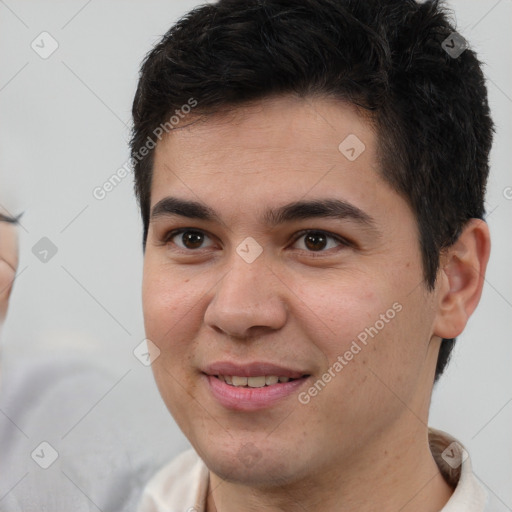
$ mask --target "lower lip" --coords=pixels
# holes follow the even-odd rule
[[[308,377],[304,377],[290,381],[260,388],[236,387],[228,384],[214,376],[204,374],[211,392],[220,404],[227,408],[242,411],[251,411],[270,407],[283,399],[295,393],[304,384]]]

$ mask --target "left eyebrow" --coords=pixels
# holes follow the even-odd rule
[[[377,231],[375,220],[365,212],[352,204],[338,199],[320,199],[307,201],[296,201],[274,209],[268,209],[264,212],[263,219],[264,224],[272,228],[282,224],[300,220],[318,218],[332,218],[342,220],[352,220],[373,231]],[[152,209],[151,220],[164,216],[177,216],[221,223],[220,217],[213,209],[201,202],[186,200],[174,197],[166,197],[158,202]]]
[[[290,203],[276,209],[268,209],[263,216],[265,224],[271,227],[274,227],[284,223],[313,218],[332,218],[340,220],[351,220],[371,228],[376,229],[376,224],[373,218],[357,207],[345,201],[337,199],[318,199],[320,200],[302,201],[298,201]]]

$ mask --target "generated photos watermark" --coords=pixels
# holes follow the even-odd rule
[[[298,401],[305,405],[309,403],[313,397],[317,396],[326,386],[330,382],[356,357],[369,342],[369,337],[373,339],[376,336],[390,323],[403,308],[402,304],[395,302],[386,312],[380,315],[378,320],[371,326],[366,328],[357,335],[356,339],[352,340],[351,346],[342,355],[338,355],[336,360],[309,389],[298,394]]]
[[[133,155],[104,182],[101,186],[97,186],[93,189],[92,194],[94,198],[101,201],[121,183],[133,170],[137,161],[139,162],[148,155],[150,151],[156,147],[157,143],[156,138],[160,142],[164,135],[169,133],[173,129],[187,116],[198,103],[194,98],[189,98],[188,102],[175,111],[175,112],[166,122],[159,125],[153,132],[154,138],[148,136],[146,141],[142,147]]]

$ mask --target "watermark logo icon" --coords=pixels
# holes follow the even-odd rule
[[[50,261],[54,257],[58,250],[56,245],[47,237],[42,237],[32,248],[32,252],[42,263],[46,263]]]
[[[58,49],[59,45],[57,41],[49,32],[43,31],[31,42],[31,47],[42,59],[46,60]]]
[[[59,455],[57,451],[49,442],[43,441],[31,452],[31,458],[43,469],[48,469],[57,459]]]
[[[246,237],[242,242],[237,248],[236,251],[247,263],[251,263],[255,261],[263,251],[263,249],[259,243],[252,237]]]
[[[338,148],[341,153],[350,161],[354,161],[365,151],[366,147],[364,143],[354,134],[350,134],[339,144]]]
[[[150,339],[145,339],[134,349],[133,353],[137,360],[145,366],[150,366],[160,355],[160,350]]]
[[[450,57],[454,59],[459,57],[468,47],[468,43],[460,34],[456,32],[452,32],[441,44],[442,47]]]
[[[468,454],[464,448],[458,443],[454,441],[443,451],[441,455],[443,459],[448,465],[454,469],[458,468],[468,457]]]
[[[262,456],[261,452],[254,444],[249,442],[243,445],[239,450],[237,455],[239,459],[243,462],[245,466],[250,467],[254,466],[254,465]]]

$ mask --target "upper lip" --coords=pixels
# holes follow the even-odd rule
[[[295,378],[299,378],[307,374],[307,372],[284,367],[282,366],[264,362],[254,362],[242,364],[238,364],[226,361],[219,361],[205,366],[202,371],[209,375],[216,375],[239,376],[245,377],[268,376],[273,376]]]

